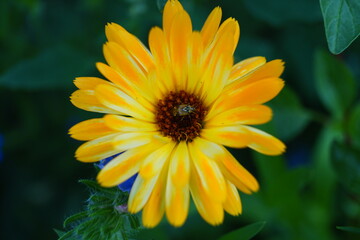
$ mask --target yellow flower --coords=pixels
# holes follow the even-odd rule
[[[87,120],[76,125],[69,130],[73,138],[86,141],[76,152],[76,158],[83,162],[95,162],[122,152],[102,169],[97,178],[99,183],[105,187],[117,186],[138,172],[138,175],[129,195],[128,208],[131,213],[136,213],[142,210],[142,219],[145,227],[155,227],[165,214],[172,225],[181,226],[186,220],[191,196],[198,211],[205,221],[213,225],[217,225],[223,222],[224,210],[233,216],[242,213],[242,207],[238,190],[248,194],[258,191],[258,182],[229,152],[224,146],[235,148],[248,147],[266,155],[279,155],[285,150],[284,144],[272,136],[249,125],[261,124],[269,121],[273,115],[270,108],[262,104],[274,98],[285,85],[279,77],[283,71],[283,61],[277,60],[267,62],[263,56],[250,58],[233,65],[233,54],[239,40],[239,24],[232,17],[221,23],[221,8],[216,7],[211,13],[200,31],[193,31],[190,17],[177,0],[169,0],[165,6],[163,16],[163,29],[156,27],[152,28],[149,35],[149,50],[133,35],[117,24],[111,23],[106,26],[106,35],[108,40],[103,49],[107,64],[97,62],[97,68],[107,80],[94,77],[79,77],[74,82],[79,89],[72,94],[71,101],[76,107],[89,111],[106,113],[105,117]]]

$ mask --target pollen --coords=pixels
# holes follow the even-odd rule
[[[164,98],[160,100],[157,105],[156,118],[161,133],[165,136],[170,137],[175,141],[185,141],[190,142],[194,139],[200,135],[201,130],[203,127],[203,121],[207,111],[202,102],[196,95],[188,93],[184,91],[177,92],[171,92]]]

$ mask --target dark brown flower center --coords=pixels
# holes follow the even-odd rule
[[[165,136],[171,137],[175,141],[187,141],[191,142],[195,138],[200,135],[200,132],[203,127],[203,121],[207,110],[202,103],[198,97],[193,94],[190,94],[184,91],[177,92],[171,92],[163,99],[158,101],[156,115],[157,123],[160,129],[160,132]]]

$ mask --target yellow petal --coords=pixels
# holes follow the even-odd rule
[[[229,78],[228,83],[229,84],[234,81],[239,79],[253,72],[257,69],[262,66],[266,63],[266,59],[263,57],[253,57],[246,59],[236,64],[232,67],[232,70]]]
[[[161,170],[161,175],[157,181],[148,201],[145,205],[142,212],[142,220],[144,227],[151,228],[155,227],[161,220],[164,214],[165,208],[165,192],[167,184],[166,180],[167,174],[167,169],[166,165],[162,171]]]
[[[134,99],[135,99],[146,108],[151,111],[153,111],[154,107],[148,100],[143,97],[141,89],[138,88],[135,84],[124,77],[117,71],[111,67],[105,64],[98,62],[96,65],[98,69],[101,73],[104,76],[109,80],[115,84],[115,86],[121,90]]]
[[[168,0],[164,7],[163,18],[163,26],[164,32],[168,35],[170,34],[170,30],[173,23],[174,18],[179,12],[183,12],[184,10],[182,6],[178,0]]]
[[[215,127],[207,128],[206,124],[205,127],[201,132],[201,137],[202,137],[210,141],[230,147],[237,148],[242,148],[248,145],[249,141],[249,134],[245,129],[240,126],[233,126]]]
[[[163,216],[165,209],[165,205],[166,193],[168,186],[169,182],[167,181],[168,175],[169,161],[167,161],[164,165],[162,169],[159,177],[154,188],[148,201],[144,207],[142,214],[142,218],[143,224],[146,227],[155,227],[161,220]]]
[[[261,153],[268,155],[279,155],[283,153],[285,151],[286,147],[281,141],[274,137],[262,131],[252,127],[247,126],[243,126],[250,132],[251,136],[250,144],[247,146]]]
[[[223,147],[223,156],[222,160],[219,160],[219,164],[224,175],[228,180],[234,184],[237,188],[245,193],[250,194],[251,192],[255,192],[259,190],[259,185],[256,179],[234,158],[230,152]]]
[[[118,156],[112,160],[107,164],[105,166],[98,174],[97,179],[100,184],[105,187],[112,187],[117,185],[125,181],[139,171],[140,166],[143,161],[144,157],[156,149],[154,145],[150,144],[136,148],[131,149],[126,151]]]
[[[169,167],[167,182],[166,193],[166,216],[169,221],[173,226],[178,227],[182,225],[185,221],[188,215],[189,201],[190,194],[189,193],[190,167],[190,161],[187,146],[187,144],[183,141],[178,144],[170,160]]]
[[[218,225],[223,222],[224,214],[223,208],[221,202],[214,201],[205,191],[203,187],[199,177],[197,174],[195,169],[193,169],[191,174],[190,189],[193,200],[198,211],[202,217],[205,221],[212,225]]]
[[[173,226],[178,227],[182,226],[184,223],[188,215],[189,207],[190,195],[189,184],[187,184],[181,187],[178,187],[174,186],[174,182],[168,179],[167,183],[166,194],[166,215],[168,220]]]
[[[278,78],[270,78],[261,80],[245,86],[232,92],[224,92],[213,105],[208,114],[209,119],[215,115],[221,112],[234,108],[241,106],[248,105],[253,105],[262,104],[271,100],[280,92],[284,85],[284,81]]]
[[[191,20],[188,14],[184,11],[180,11],[179,13],[174,16],[173,22],[171,26],[169,40],[169,47],[172,66],[177,89],[184,89],[186,85],[187,79],[187,72],[188,58],[190,55],[190,51],[189,47],[192,34],[192,27]]]
[[[139,173],[144,179],[148,179],[160,174],[161,171],[168,160],[175,146],[175,142],[171,142],[167,144],[166,144],[147,156],[144,160],[144,161],[140,169]]]
[[[69,130],[69,134],[70,134],[72,138],[85,141],[90,140],[97,138],[117,132],[112,129],[106,126],[104,122],[104,119],[100,118],[95,118],[97,119],[92,119],[81,122],[75,125],[71,128]]]
[[[134,118],[116,115],[106,115],[104,118],[104,122],[108,128],[119,131],[120,132],[139,132],[137,131],[143,132],[150,131],[154,132],[158,129],[157,128],[156,124],[143,121]]]
[[[94,90],[97,85],[103,84],[107,84],[111,85],[111,83],[107,81],[100,78],[94,77],[79,77],[74,80],[74,84],[77,85],[75,86],[82,90]]]
[[[115,42],[127,50],[131,55],[136,62],[142,67],[145,74],[153,64],[153,60],[150,53],[147,49],[141,42],[138,38],[131,34],[118,24],[114,23],[109,23],[106,27],[105,31],[107,38],[111,43],[111,41]]]
[[[227,196],[226,200],[223,204],[225,211],[234,216],[237,216],[242,213],[242,206],[240,196],[236,188],[231,182],[227,181]]]
[[[159,65],[165,65],[169,64],[170,60],[170,55],[168,47],[168,43],[164,34],[162,30],[158,27],[154,27],[150,30],[149,37],[149,46],[152,54],[158,66]]]
[[[96,96],[101,103],[109,108],[124,114],[147,121],[154,121],[154,114],[145,108],[140,104],[122,91],[114,87],[106,85],[98,85],[95,90]]]
[[[281,75],[284,70],[284,62],[281,60],[277,59],[266,63],[262,65],[260,65],[261,63],[261,59],[259,59],[259,64],[260,66],[256,68],[256,60],[254,66],[254,70],[242,76],[239,73],[239,76],[236,76],[236,73],[229,77],[239,77],[236,79],[230,80],[229,85],[223,90],[227,93],[235,91],[238,89],[255,82],[258,81],[271,78],[277,78]]]
[[[205,191],[208,195],[210,197],[215,201],[219,202],[223,202],[226,197],[226,189],[225,180],[217,164],[214,160],[210,159],[202,152],[197,148],[196,143],[196,138],[193,143],[189,143],[189,151],[190,155],[198,176],[199,176],[201,184]]]
[[[96,98],[94,90],[78,90],[74,92],[73,92],[70,98],[73,105],[79,108],[87,111],[105,113],[119,113],[119,112],[109,108],[105,106]]]
[[[242,124],[248,124],[252,125],[265,123],[271,120],[272,116],[272,111],[269,107],[262,105],[251,105],[249,106],[243,106],[231,109],[220,113],[214,117],[209,120],[205,119],[207,127],[220,126],[224,126]]]
[[[115,148],[116,149],[121,152],[126,150],[144,145],[153,141],[154,135],[157,133],[151,132],[126,132],[128,133],[123,133],[118,135],[117,137],[113,139],[112,143]]]
[[[114,134],[112,134],[92,140],[83,144],[77,149],[75,153],[75,157],[80,161],[85,162],[95,162],[114,155],[122,151],[115,149],[112,143],[113,139],[120,134],[118,133]]]
[[[257,182],[255,178],[233,157],[231,153],[226,150],[220,143],[220,145],[202,138],[197,138],[194,142],[197,148],[203,153],[210,159],[212,159],[217,162],[225,178],[232,182],[234,184],[242,191],[249,194],[254,191],[257,191],[259,187]]]
[[[240,28],[238,22],[233,18],[228,18],[221,24],[215,36],[213,44],[217,44],[217,42],[221,37],[222,36],[228,34],[226,33],[231,33],[231,34],[233,37],[232,45],[230,47],[232,48],[232,52],[234,52],[236,48],[239,39],[240,33]]]
[[[173,156],[171,158],[169,169],[169,177],[175,186],[177,186],[181,187],[187,184],[188,184],[190,175],[190,158],[187,144],[183,141],[181,141],[178,145],[174,152]]]
[[[191,58],[189,58],[188,71],[188,77],[186,89],[190,93],[198,94],[199,93],[195,91],[200,89],[200,88],[196,86],[200,86],[199,82],[203,73],[203,72],[200,66],[202,60],[204,49],[203,43],[202,42],[202,38],[199,32],[193,32],[192,35],[191,45],[189,47]]]
[[[220,7],[217,7],[213,9],[213,10],[209,15],[201,30],[201,34],[204,45],[204,46],[208,46],[213,40],[216,33],[219,27],[220,21],[221,23],[222,11]]]
[[[144,206],[147,202],[153,190],[159,176],[158,175],[153,177],[153,178],[148,179],[144,179],[139,175],[138,175],[131,189],[128,202],[128,210],[129,212],[134,214],[140,211]]]
[[[122,77],[123,77],[128,81],[133,83],[142,90],[146,81],[146,77],[143,71],[139,65],[123,47],[114,42],[109,42],[104,45],[103,51],[105,58],[109,65],[120,73]]]

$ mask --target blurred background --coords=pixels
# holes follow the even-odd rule
[[[241,0],[233,1],[217,0],[181,0],[183,5],[191,15],[195,29],[200,29],[207,16],[216,5],[223,8],[223,19],[234,17],[239,21],[241,30],[240,42],[235,55],[236,62],[251,56],[265,56],[268,60],[283,59],[286,64],[284,78],[287,84],[279,97],[269,103],[274,108],[274,121],[261,127],[284,141],[288,147],[286,154],[277,158],[259,155],[247,149],[231,150],[238,160],[258,178],[261,186],[259,193],[250,196],[242,195],[244,214],[237,218],[226,215],[224,225],[212,228],[200,218],[195,209],[191,210],[186,224],[181,228],[172,228],[165,220],[155,229],[142,231],[137,239],[216,239],[231,231],[252,223],[266,221],[265,225],[255,239],[323,239],[327,240],[346,239],[360,239],[360,235],[338,229],[339,226],[360,226],[360,108],[358,87],[360,78],[360,40],[356,40],[341,55],[331,55],[328,49],[319,0]],[[82,210],[89,195],[87,188],[77,181],[84,178],[95,179],[96,171],[92,165],[77,162],[73,155],[80,142],[70,139],[67,132],[70,127],[83,120],[99,116],[76,108],[69,102],[69,96],[75,89],[71,80],[80,76],[100,76],[95,67],[95,62],[103,61],[102,46],[105,41],[104,26],[109,22],[118,23],[137,36],[147,45],[147,34],[153,25],[161,26],[161,9],[165,1],[146,0],[0,0],[0,178],[1,204],[0,239],[58,239],[53,229],[63,229],[62,224],[65,218]]]

